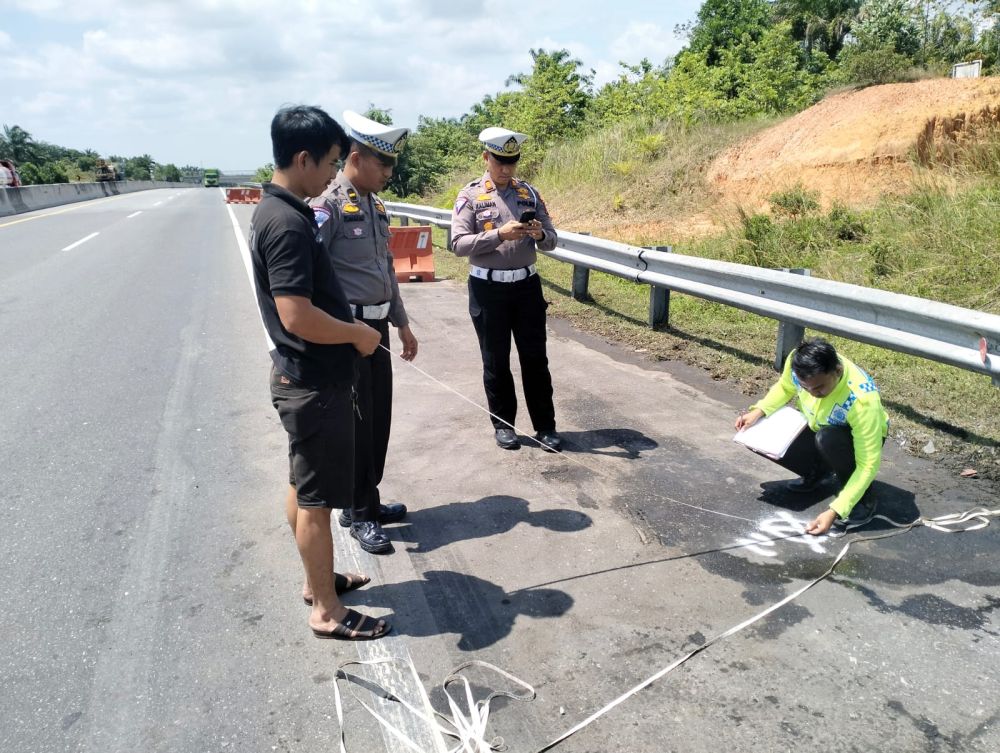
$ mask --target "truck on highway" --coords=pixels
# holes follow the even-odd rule
[[[102,159],[98,159],[95,169],[95,178],[97,182],[112,181],[116,181],[120,179],[120,175],[117,166]]]
[[[220,178],[220,171],[217,169],[209,168],[204,170],[203,175],[203,185],[206,187],[215,187],[219,186]]]
[[[20,178],[15,165],[11,160],[4,159],[0,161],[0,188],[15,188],[21,186]]]

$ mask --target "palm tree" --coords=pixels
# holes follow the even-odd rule
[[[810,54],[815,47],[828,54],[831,59],[835,59],[841,50],[862,5],[862,0],[776,0],[773,6],[773,12],[776,20],[791,22],[794,36],[802,41],[806,54]]]
[[[10,157],[14,162],[19,164],[32,161],[36,153],[36,146],[31,135],[19,126],[9,126],[3,125],[3,142]]]

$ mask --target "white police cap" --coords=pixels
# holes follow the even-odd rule
[[[410,132],[408,128],[398,127],[391,125],[384,125],[361,115],[353,111],[348,110],[343,112],[343,119],[348,128],[349,136],[353,139],[369,147],[382,155],[395,158],[401,153]]]
[[[488,152],[504,157],[513,157],[520,154],[521,144],[529,137],[525,134],[516,132],[500,127],[490,127],[481,131],[478,138]]]

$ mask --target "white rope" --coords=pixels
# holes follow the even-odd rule
[[[964,512],[947,514],[934,518],[919,517],[908,523],[901,523],[881,514],[872,518],[883,520],[899,530],[888,533],[858,538],[847,542],[822,574],[787,596],[758,613],[712,638],[638,684],[535,752],[540,753],[550,750],[626,701],[634,695],[673,671],[710,646],[740,632],[791,602],[832,574],[854,543],[873,541],[900,535],[921,526],[945,533],[958,533],[979,530],[988,526],[992,518],[1000,517],[1000,508],[994,509],[979,507]],[[462,741],[450,753],[487,753],[498,750],[497,741],[486,742],[485,731],[489,709],[489,700],[498,694],[491,694],[485,702],[474,703],[467,680],[453,673],[445,682],[460,680],[465,684],[468,712],[462,712],[445,689],[453,715],[451,719],[434,712],[448,721],[459,733],[450,733],[439,727],[445,733]],[[408,361],[404,362],[428,379],[543,447],[554,449],[523,431]],[[661,494],[668,501],[704,512],[754,523],[751,519],[683,502]],[[564,458],[592,472],[607,478],[608,474],[592,468],[576,458],[563,454]],[[402,735],[366,704],[358,699],[366,709],[398,736]],[[491,665],[479,663],[496,671],[515,682],[530,689],[526,683]],[[423,713],[400,701],[413,712],[430,721]],[[471,662],[458,667],[457,671],[476,662]],[[420,751],[407,739],[413,750]]]
[[[344,672],[346,666],[369,666],[387,663],[405,663],[422,691],[423,685],[412,659],[389,658],[365,661],[348,661],[339,665],[334,688],[335,704],[341,731],[340,752],[346,753],[341,698],[337,682],[342,679],[364,688],[388,701],[400,703],[403,707],[441,733],[459,742],[449,753],[490,753],[507,749],[503,739],[499,737],[489,740],[485,737],[491,702],[496,696],[525,701],[534,699],[536,694],[532,687],[518,678],[494,665],[480,660],[472,660],[457,666],[441,684],[451,711],[451,717],[434,710],[434,715],[449,726],[443,726],[434,718],[373,682]],[[519,694],[507,691],[493,691],[484,699],[477,701],[473,697],[471,684],[461,672],[470,667],[477,667],[494,672],[522,688],[523,692]],[[416,753],[426,753],[423,749],[357,695],[352,686],[351,692],[357,701],[394,737]],[[464,692],[465,708],[449,694],[448,686],[461,682]]]
[[[380,344],[379,347],[394,355],[423,376],[474,407],[501,422],[519,434],[524,436],[541,447],[555,453],[557,450],[502,418],[491,412],[485,407],[408,361],[384,346]],[[675,499],[658,492],[658,496],[672,503],[719,516],[740,520],[751,523],[757,523],[754,520],[741,516],[703,507]],[[612,477],[607,473],[589,466],[580,460],[564,452],[559,454],[564,459],[577,465],[594,474],[610,479]]]
[[[343,671],[343,667],[401,661],[393,658],[365,662],[352,661],[341,664],[337,674],[338,679],[349,679],[388,700],[398,702],[417,716],[460,743],[448,753],[488,753],[505,749],[502,738],[487,740],[486,735],[490,701],[495,697],[504,696],[519,700],[532,700],[536,692],[525,682],[489,663],[477,661],[466,662],[455,669],[442,684],[453,716],[448,717],[435,710],[434,714],[449,724],[454,731],[445,728],[417,708],[370,682],[354,678]],[[902,523],[882,515],[874,516],[900,530],[869,536],[861,536],[846,543],[823,573],[772,605],[710,639],[625,692],[535,752],[542,753],[550,750],[713,645],[742,631],[788,604],[831,575],[853,545],[898,536],[921,526],[945,533],[960,533],[979,530],[988,526],[993,518],[1000,517],[1000,509],[980,507],[965,512],[948,514],[933,518],[920,517],[908,523]],[[471,665],[490,669],[527,690],[523,695],[495,691],[482,701],[474,701],[468,679],[458,673]],[[426,753],[354,693],[352,688],[352,695],[394,736],[416,753]],[[447,691],[448,685],[460,681],[465,689],[466,710],[462,709]],[[340,694],[335,683],[335,699],[337,714],[341,727],[341,753],[346,753]],[[409,665],[418,685],[423,688],[411,659]]]
[[[873,541],[900,535],[920,526],[948,533],[962,533],[981,529],[989,525],[991,518],[1000,517],[1000,508],[992,510],[981,507],[961,513],[948,514],[935,518],[920,517],[909,523],[901,523],[882,515],[874,516],[900,529],[889,533],[857,538],[846,543],[826,570],[822,574],[791,594],[753,616],[721,633],[659,671],[617,698],[534,753],[542,753],[551,749],[631,697],[671,672],[710,646],[743,630],[791,602],[832,574],[854,543]],[[976,521],[974,525],[958,528],[970,521]]]

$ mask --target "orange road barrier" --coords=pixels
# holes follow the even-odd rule
[[[394,260],[394,268],[398,283],[416,281],[427,282],[435,280],[431,235],[432,231],[431,226],[398,227],[394,226],[390,228],[389,248]]]
[[[262,191],[260,188],[226,188],[226,203],[256,204],[260,202]]]

